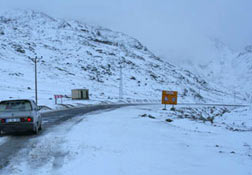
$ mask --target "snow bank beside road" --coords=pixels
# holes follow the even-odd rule
[[[67,174],[82,174],[80,172],[96,174],[167,174],[167,172],[174,174],[217,174],[221,172],[225,174],[229,173],[246,174],[249,170],[249,161],[251,164],[251,160],[246,153],[246,145],[250,145],[248,136],[245,140],[246,134],[238,133],[232,133],[223,128],[216,129],[212,126],[186,120],[178,120],[173,125],[151,119],[138,117],[143,111],[148,113],[151,108],[147,106],[138,108],[132,107],[126,108],[104,114],[94,115],[89,118],[89,122],[81,123],[71,132],[67,135],[69,145],[65,149],[78,151],[72,155],[77,155],[72,162],[63,167],[63,172]],[[247,164],[241,163],[245,160],[249,160]],[[195,125],[194,130],[189,126]],[[77,136],[81,134],[81,139]],[[156,108],[157,111],[162,108]],[[243,135],[243,139],[239,138]],[[71,159],[66,161],[68,163]]]
[[[97,112],[87,115],[74,118],[69,122],[56,128],[48,134],[32,140],[28,149],[23,150],[19,154],[6,169],[7,174],[38,174],[42,175],[53,174],[62,174],[66,175],[79,174],[108,174],[112,175],[125,174],[130,174],[134,175],[139,174],[153,175],[179,174],[195,175],[202,174],[247,174],[252,173],[251,165],[252,161],[252,149],[251,132],[242,132],[226,129],[225,125],[218,125],[218,122],[213,124],[209,122],[204,123],[200,120],[182,119],[175,116],[170,116],[170,111],[162,111],[162,105],[154,106],[138,106],[121,108],[113,111],[101,112]],[[173,122],[165,122],[169,118]],[[142,117],[144,113],[149,117]]]
[[[7,141],[7,138],[3,137],[0,137],[0,146],[5,142]]]

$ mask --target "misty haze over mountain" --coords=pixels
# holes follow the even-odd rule
[[[76,0],[68,1],[56,0],[52,1],[46,0],[37,0],[39,1],[27,0],[20,1],[14,0],[1,0],[0,5],[2,11],[15,8],[39,10],[53,16],[66,19],[76,19],[88,23],[102,26],[126,33],[140,40],[152,50],[155,54],[165,58],[174,63],[178,63],[182,60],[191,60],[204,61],[213,57],[214,49],[212,39],[218,38],[233,50],[239,51],[252,42],[252,25],[250,22],[252,15],[251,11],[252,1],[248,0],[242,0],[238,1],[232,0],[213,0],[209,1],[195,0],[164,1],[162,0],[153,1],[149,0],[134,0],[129,1],[115,0],[104,1],[98,0],[86,1]]]

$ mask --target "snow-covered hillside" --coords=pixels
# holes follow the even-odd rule
[[[239,94],[243,94],[244,98],[251,102],[252,98],[251,93],[252,95],[252,46],[248,46],[241,52],[235,52],[231,50],[228,46],[219,40],[215,39],[213,41],[214,52],[208,63],[201,64],[203,63],[193,63],[185,65],[185,63],[183,66],[195,73],[201,75],[207,81],[215,83],[223,87],[228,88],[230,92],[231,92],[235,95]]]
[[[4,12],[0,17],[0,71],[1,75],[0,80],[0,99],[13,98],[34,98],[34,66],[31,58],[44,56],[38,65],[39,89],[40,103],[48,103],[48,100],[52,98],[54,94],[63,94],[70,95],[71,89],[76,88],[86,88],[90,89],[91,99],[99,99],[112,101],[118,100],[120,69],[120,63],[123,68],[123,85],[124,99],[135,99],[160,100],[161,90],[178,90],[180,95],[179,102],[192,101],[198,101],[207,102],[211,101],[220,102],[226,99],[228,92],[220,92],[217,87],[213,86],[199,76],[170,64],[156,56],[151,52],[137,40],[120,32],[115,32],[105,28],[92,26],[76,21],[67,21],[53,18],[45,14],[39,12],[18,10]]]
[[[232,63],[233,67],[235,68],[236,82],[238,83],[236,86],[246,92],[247,94],[251,99],[252,101],[252,46],[250,46],[252,45],[248,46],[240,53],[235,58]],[[250,93],[250,97],[249,95]]]

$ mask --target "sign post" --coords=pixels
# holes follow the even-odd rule
[[[162,104],[166,105],[165,106],[164,110],[166,110],[166,106],[167,104],[169,105],[173,105],[173,109],[175,104],[176,106],[177,104],[177,98],[178,92],[176,91],[162,91]]]
[[[57,99],[60,98],[61,99],[61,103],[62,105],[62,101],[63,95],[54,95],[55,100],[55,104],[57,104]]]

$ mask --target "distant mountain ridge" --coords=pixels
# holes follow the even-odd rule
[[[199,64],[195,63],[186,67],[190,70],[194,70],[200,74],[208,81],[215,83],[223,87],[227,87],[229,89],[234,93],[242,93],[249,101],[252,96],[252,46],[250,45],[244,48],[244,50],[240,52],[236,52],[232,51],[229,47],[222,42],[218,40],[214,40],[213,43],[216,49],[215,56],[211,58],[209,62],[205,64]]]
[[[180,95],[180,101],[199,101],[203,102],[223,100],[229,92],[219,91],[217,86],[213,85],[205,80],[200,76],[194,74],[189,71],[179,68],[156,56],[137,40],[125,34],[100,27],[91,26],[77,21],[69,21],[53,18],[43,13],[37,12],[30,10],[12,10],[0,15],[0,65],[1,63],[0,72],[1,73],[0,82],[1,98],[18,97],[28,96],[33,97],[34,70],[31,58],[37,56],[44,56],[38,65],[39,87],[39,92],[44,99],[49,99],[55,93],[69,94],[72,88],[89,88],[91,93],[91,98],[95,99],[114,100],[118,99],[119,80],[120,64],[123,68],[123,89],[124,99],[143,99],[147,100],[156,99],[161,99],[161,90],[178,90]]]

